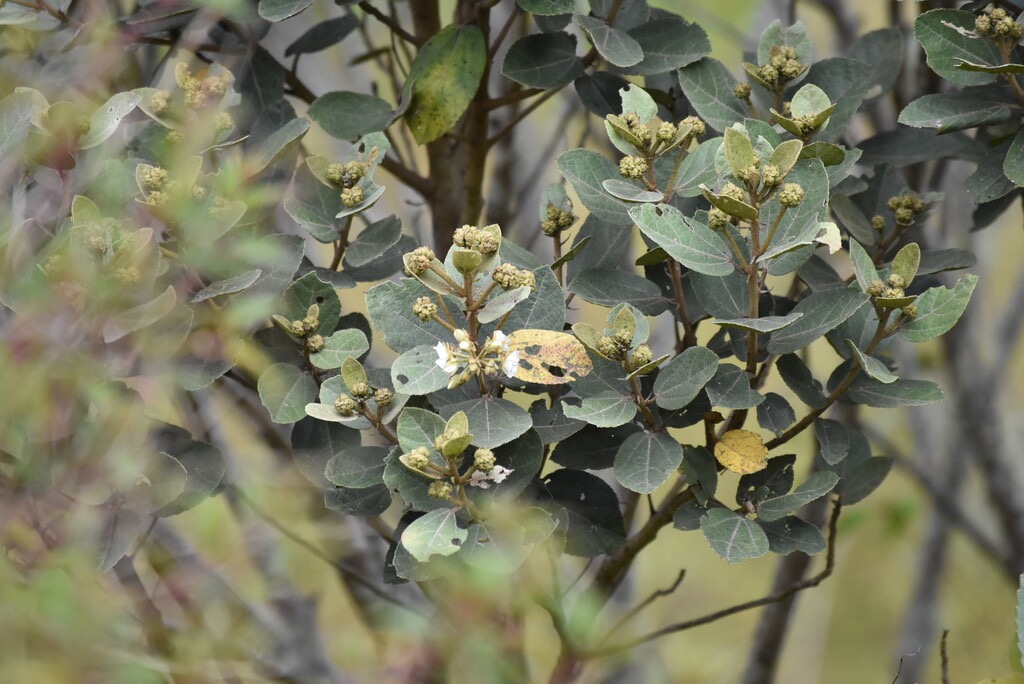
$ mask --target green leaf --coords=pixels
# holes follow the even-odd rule
[[[787,516],[779,520],[771,522],[761,520],[757,521],[767,536],[770,549],[774,554],[785,555],[795,552],[799,552],[810,555],[819,553],[827,549],[827,542],[821,531],[814,525],[794,516]]]
[[[799,140],[788,140],[779,144],[775,149],[768,162],[778,168],[783,177],[788,174],[796,162],[802,155],[805,145]]]
[[[527,299],[513,308],[504,326],[506,330],[535,329],[562,331],[565,324],[565,294],[550,268],[541,265],[533,271],[537,286]]]
[[[176,460],[185,471],[185,481],[183,490],[172,500],[151,513],[154,517],[166,517],[173,516],[193,508],[208,498],[220,484],[226,472],[225,460],[219,449],[204,442],[193,440],[186,430],[167,425],[158,432],[158,442],[162,451]]]
[[[731,273],[722,277],[704,275],[697,272],[690,273],[689,277],[699,303],[708,313],[717,318],[722,319],[744,318],[748,315],[750,308],[749,293],[745,276],[735,270]]]
[[[550,268],[554,270],[561,266],[570,262],[578,255],[591,239],[589,235],[582,238],[578,239],[570,249],[563,253],[563,255],[552,263]]]
[[[769,63],[772,46],[777,46],[781,47],[786,46],[791,47],[795,50],[798,61],[810,65],[812,61],[812,44],[806,26],[799,21],[788,27],[783,27],[781,21],[777,19],[764,29],[759,39],[757,51],[758,65]]]
[[[814,423],[814,429],[822,458],[830,465],[835,465],[845,458],[849,451],[850,445],[847,429],[840,422],[830,419],[818,418]]]
[[[961,133],[949,133],[940,135],[928,129],[918,129],[907,127],[899,127],[895,130],[882,133],[861,142],[858,146],[864,152],[860,162],[868,166],[883,164],[891,164],[895,166],[904,166],[945,157],[962,157],[972,154],[974,142]]]
[[[1021,654],[1021,665],[1024,666],[1024,575],[1022,575],[1018,583],[1016,617],[1017,647]]]
[[[312,4],[312,0],[259,0],[258,9],[258,13],[262,18],[272,22],[278,22],[298,14],[307,8]]]
[[[623,519],[618,499],[611,487],[598,477],[584,471],[564,469],[549,474],[544,480],[546,492],[551,502],[539,504],[557,513],[564,513],[568,520],[566,532],[565,553],[575,556],[591,557],[613,552],[622,545],[625,535]]]
[[[332,137],[342,140],[354,140],[368,133],[384,130],[391,123],[394,113],[387,102],[375,96],[352,92],[338,91],[324,94],[315,100],[308,109],[308,116],[317,123]]]
[[[909,103],[900,113],[898,123],[919,128],[933,128],[943,133],[1008,122],[1014,117],[1013,109],[1020,105],[1009,90],[989,85],[964,88],[960,91],[923,96]]]
[[[385,459],[388,455],[388,450],[382,447],[364,447],[360,446],[342,451],[333,456],[326,465],[324,477],[335,485],[353,489],[363,489],[380,485],[385,467]]]
[[[840,495],[844,506],[852,505],[862,500],[880,486],[891,469],[894,461],[890,458],[880,456],[868,458],[849,471],[844,474],[836,489],[836,493]]]
[[[842,164],[846,158],[846,153],[843,148],[838,145],[820,141],[815,141],[805,146],[800,150],[799,159],[819,159],[825,167],[836,166]]]
[[[649,494],[662,485],[681,464],[683,456],[683,450],[679,443],[665,432],[640,432],[632,435],[622,444],[615,458],[614,473],[618,481],[626,488],[642,494]]]
[[[322,281],[315,273],[311,272],[292,283],[285,292],[283,297],[284,307],[283,314],[291,320],[300,320],[305,317],[310,306],[315,304],[319,309],[318,317],[319,323],[316,329],[312,332],[327,336],[333,332],[340,317],[341,305],[340,300],[333,286]]]
[[[764,396],[750,387],[751,374],[731,364],[725,363],[719,366],[713,378],[707,382],[706,390],[712,406],[730,409],[746,409],[754,407],[764,401]]]
[[[296,118],[290,120],[260,142],[252,152],[250,163],[245,169],[251,178],[265,169],[281,157],[305,135],[309,128],[310,124],[306,118]]]
[[[528,412],[518,405],[506,400],[488,397],[481,397],[440,407],[441,415],[447,419],[459,412],[464,412],[469,420],[469,430],[473,436],[472,444],[479,447],[493,449],[514,440],[531,429],[533,421]]]
[[[585,426],[578,432],[558,442],[551,456],[553,461],[566,468],[586,470],[599,470],[613,467],[616,452],[627,437],[641,430],[636,424],[629,423],[613,428],[600,428],[577,421]]]
[[[731,250],[723,238],[708,227],[695,219],[686,218],[675,206],[664,204],[645,204],[630,208],[629,215],[644,234],[661,247],[673,258],[692,271],[711,276],[726,276],[735,271]]]
[[[412,306],[417,298],[426,294],[422,286],[414,279],[404,279],[399,282],[384,282],[370,289],[366,295],[367,312],[374,328],[380,332],[388,346],[401,353],[420,345],[432,346],[438,342],[452,343],[453,339],[450,332],[434,321],[423,321],[412,313]],[[456,327],[465,327],[465,321],[457,311],[452,311],[456,319]]]
[[[857,38],[847,53],[848,57],[855,59],[869,66],[870,70],[867,79],[869,86],[867,102],[874,102],[893,89],[896,83],[902,66],[904,51],[904,42],[902,32],[896,26],[872,31]]]
[[[593,150],[579,148],[567,151],[558,157],[556,163],[561,173],[572,185],[584,206],[598,219],[622,226],[631,222],[626,204],[608,195],[603,189],[602,181],[613,178],[620,178],[617,166],[603,155]]]
[[[317,399],[317,385],[310,374],[291,364],[279,363],[269,367],[261,374],[257,385],[261,402],[268,410],[271,418],[274,422],[287,424],[297,422],[306,416],[305,406]]]
[[[737,563],[747,559],[757,558],[769,552],[769,543],[766,534],[756,522],[726,509],[712,508],[700,518],[700,527],[711,548],[729,563]]]
[[[693,487],[695,498],[700,505],[705,506],[714,498],[718,483],[718,464],[713,455],[705,447],[688,445],[683,448],[683,460],[680,467],[686,478],[687,483]]]
[[[757,417],[759,426],[777,436],[781,435],[786,429],[796,421],[795,412],[786,399],[777,393],[770,392],[765,395],[764,401],[757,406]]]
[[[1003,166],[1004,173],[1008,179],[1018,186],[1024,186],[1024,129],[1018,131],[1006,154]]]
[[[869,299],[867,295],[859,291],[849,289],[815,292],[799,302],[793,311],[804,315],[791,325],[772,335],[767,347],[770,354],[782,354],[802,349],[834,328],[851,316]]]
[[[449,556],[459,551],[468,534],[467,530],[458,526],[456,511],[451,509],[437,509],[427,513],[414,521],[401,534],[401,545],[418,561],[427,563],[433,555]]]
[[[867,355],[859,349],[853,340],[845,339],[846,342],[858,364],[868,376],[884,384],[894,382],[898,379],[896,375],[892,373],[884,363],[878,359],[871,356]]]
[[[539,435],[543,444],[560,443],[579,432],[587,426],[585,422],[564,416],[562,400],[555,400],[551,408],[546,407],[544,399],[539,399],[530,406],[530,413],[533,423],[533,428]]]
[[[839,481],[839,477],[833,471],[820,471],[810,475],[806,481],[791,493],[762,501],[757,508],[757,514],[759,519],[769,522],[782,518],[801,508],[807,504],[830,493]]]
[[[711,46],[706,33],[699,25],[690,23],[675,15],[663,15],[653,20],[630,29],[627,34],[637,42],[643,51],[643,59],[639,63],[624,69],[625,73],[631,74],[650,75],[663,74],[691,64],[711,53]]]
[[[797,354],[783,354],[776,362],[776,366],[783,380],[802,402],[813,408],[821,408],[826,404],[822,386],[813,376],[811,372]]]
[[[364,333],[357,329],[341,329],[324,339],[324,346],[321,351],[310,354],[310,361],[319,368],[326,369],[340,368],[347,358],[357,358],[369,350],[369,343]]]
[[[584,398],[579,407],[566,403],[562,409],[567,417],[581,420],[598,427],[616,427],[631,421],[636,414],[637,408],[632,396],[610,391]]]
[[[244,290],[254,283],[262,273],[261,269],[253,269],[227,279],[216,281],[205,287],[194,295],[191,301],[193,303],[199,303],[216,297],[239,292]]]
[[[694,197],[701,194],[700,185],[705,184],[711,184],[717,179],[718,175],[715,169],[715,158],[722,143],[722,138],[715,137],[702,143],[694,150],[687,152],[677,173],[673,187],[679,197]]]
[[[391,375],[396,391],[414,396],[423,395],[445,388],[448,384],[452,376],[436,364],[438,357],[437,351],[431,346],[422,345],[402,353],[393,363],[391,367]]]
[[[866,292],[873,281],[879,279],[877,270],[871,258],[860,244],[855,240],[851,238],[849,242],[849,249],[855,275],[862,292]]]
[[[973,267],[978,261],[972,253],[965,250],[954,248],[947,249],[929,250],[922,253],[919,268],[918,275],[939,273],[945,271],[965,269]]]
[[[141,93],[134,91],[128,91],[115,94],[96,110],[90,118],[90,127],[88,132],[79,139],[79,146],[82,150],[93,148],[108,139],[116,130],[122,120],[136,108],[143,98]]]
[[[748,503],[756,504],[761,501],[787,494],[793,486],[794,480],[794,466],[796,457],[793,453],[774,457],[768,460],[766,466],[762,470],[746,474],[741,477],[737,488],[735,502],[743,507]]]
[[[974,275],[967,275],[955,285],[952,290],[944,287],[931,288],[918,297],[915,303],[918,310],[917,316],[901,326],[897,334],[911,342],[923,342],[944,334],[954,326],[965,310],[977,283],[978,277]]]
[[[363,266],[373,261],[389,248],[396,244],[402,236],[402,223],[394,214],[385,218],[377,221],[366,227],[346,249],[345,256],[346,264],[353,266]]]
[[[405,87],[412,88],[411,100],[404,117],[417,143],[424,144],[434,141],[449,131],[463,114],[476,92],[487,62],[487,45],[480,28],[473,24],[459,25],[451,24],[432,36],[420,49],[412,65]]]
[[[426,447],[430,450],[434,449],[436,437],[444,432],[446,422],[438,414],[422,409],[410,407],[403,410],[399,417],[397,424],[397,436],[402,450],[407,453],[418,447]]]
[[[684,408],[692,402],[704,387],[715,375],[718,369],[718,356],[706,347],[697,346],[689,348],[676,356],[659,372],[653,387],[654,398],[659,407],[668,410],[678,410]]]
[[[575,9],[575,0],[516,0],[516,4],[525,11],[536,15],[545,16],[554,16],[572,13]]]
[[[858,378],[849,390],[848,397],[854,402],[880,408],[895,408],[905,406],[917,406],[935,403],[944,399],[944,394],[938,386],[929,381],[901,379],[891,383],[885,384],[866,378]]]
[[[314,179],[312,174],[306,169],[299,169],[295,179],[295,186],[300,194],[295,197],[289,197],[284,200],[283,207],[288,215],[320,242],[330,243],[340,239],[341,227],[334,218],[343,208],[338,190],[324,185]]]
[[[341,487],[331,488],[324,493],[324,504],[326,508],[349,516],[377,516],[385,512],[390,506],[392,502],[391,490],[385,484],[380,484],[362,489],[354,489]]]
[[[285,51],[285,57],[302,54],[312,54],[328,48],[340,42],[360,25],[359,18],[353,14],[349,14],[342,17],[326,20],[309,29],[287,47]]]
[[[656,191],[650,191],[635,183],[621,179],[612,178],[602,182],[602,188],[614,197],[630,202],[657,202],[663,199],[663,193]]]
[[[174,286],[170,285],[162,293],[153,299],[140,305],[115,313],[107,320],[103,327],[102,334],[103,341],[109,344],[122,338],[132,332],[148,327],[170,313],[177,303],[177,297]]]
[[[916,275],[920,261],[921,250],[917,243],[910,243],[903,246],[895,256],[892,265],[892,270],[894,274],[901,276],[907,285],[911,283]]]
[[[746,330],[751,330],[763,333],[773,332],[789,326],[797,320],[802,317],[802,314],[794,312],[784,316],[765,316],[758,318],[744,318],[722,319],[717,320],[718,325],[726,327],[734,327]]]
[[[639,63],[644,57],[644,52],[639,43],[624,31],[610,27],[602,20],[598,18],[577,14],[574,18],[578,26],[585,32],[600,55],[612,65],[620,67],[628,67]]]
[[[734,87],[737,82],[722,63],[710,58],[705,58],[678,70],[678,79],[681,87],[697,114],[716,130],[723,131],[735,123],[742,123],[749,113],[744,103],[735,96]]]
[[[359,203],[350,207],[343,207],[335,216],[335,218],[344,218],[362,212],[371,207],[378,201],[383,194],[385,188],[376,184],[371,181],[364,181],[364,199]]]
[[[513,43],[506,54],[502,66],[502,74],[513,81],[529,87],[546,89],[559,88],[573,81],[584,73],[584,64],[576,55],[576,37],[564,32],[527,35]]]
[[[1012,165],[1016,163],[1015,159],[1010,159],[1006,156],[1014,139],[1007,139],[997,146],[988,148],[985,155],[977,161],[977,167],[974,173],[967,179],[965,187],[976,204],[983,204],[1003,197],[1015,189],[1017,185],[1006,176],[1007,172],[1004,167],[1009,163],[1012,173]],[[1024,169],[1022,169],[1022,177],[1024,177]]]
[[[748,220],[754,220],[758,218],[759,213],[757,208],[743,201],[725,195],[715,194],[705,187],[701,187],[702,193],[707,200],[713,205],[719,209],[732,216]]]
[[[993,66],[1002,63],[998,49],[993,41],[981,36],[972,37],[959,31],[973,32],[975,15],[969,12],[949,9],[937,9],[920,14],[915,21],[915,36],[925,49],[928,67],[944,78],[960,85],[984,85],[994,82],[997,77],[992,74],[960,70],[956,65],[961,61]]]
[[[308,416],[297,422],[293,427],[290,441],[292,450],[293,461],[296,467],[305,477],[318,486],[324,487],[330,484],[324,476],[327,463],[337,454],[348,449],[360,447],[360,433],[336,423],[322,421]]]
[[[581,272],[569,285],[567,289],[586,301],[610,307],[624,301],[629,303],[646,315],[657,315],[667,308],[667,302],[657,284],[633,273],[611,269],[591,269]]]
[[[821,88],[828,100],[835,103],[835,108],[831,113],[825,130],[819,133],[818,137],[827,141],[834,141],[840,138],[862,104],[871,84],[872,75],[871,68],[867,63],[844,57],[835,57],[815,62],[807,73],[807,82]]]
[[[747,167],[754,164],[755,156],[754,149],[748,136],[743,132],[733,127],[724,130],[724,139],[723,146],[726,160],[733,176],[739,178]]]

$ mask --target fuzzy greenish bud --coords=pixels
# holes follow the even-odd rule
[[[869,285],[866,291],[870,296],[874,296],[876,297],[881,295],[885,289],[885,285],[882,280],[878,279],[874,279]]]
[[[917,305],[912,303],[905,306],[901,308],[901,312],[905,317],[910,318],[915,318],[918,314],[918,309]]]
[[[634,156],[627,156],[620,160],[619,167],[620,175],[626,178],[637,180],[642,178],[648,169],[648,164],[643,158]]]
[[[146,202],[151,205],[158,207],[165,205],[169,199],[166,192],[155,190],[146,195]]]
[[[759,180],[759,168],[757,164],[750,164],[738,171],[737,176],[740,180],[756,184]]]
[[[745,192],[738,186],[728,181],[721,189],[719,192],[720,195],[739,201],[744,201],[745,197]]]
[[[157,166],[146,170],[143,175],[143,183],[152,190],[158,190],[162,188],[167,179],[168,173],[165,169]]]
[[[671,142],[675,137],[678,131],[677,127],[672,122],[662,122],[657,129],[657,139],[662,142]]]
[[[687,116],[679,123],[680,127],[691,126],[691,134],[696,137],[704,135],[706,131],[706,125],[703,120],[696,116]]]
[[[424,321],[430,320],[438,313],[438,306],[428,297],[424,296],[418,298],[414,303],[412,307],[412,312],[419,318]]]
[[[981,34],[990,34],[992,30],[992,24],[991,17],[985,14],[981,14],[975,18],[975,31]]]
[[[406,455],[405,462],[411,469],[423,471],[430,462],[429,453],[428,449],[425,447],[417,447],[407,454]]]
[[[777,68],[770,64],[766,64],[759,67],[758,74],[762,80],[768,83],[774,83],[778,80],[779,72]]]
[[[633,352],[631,358],[631,363],[633,367],[639,368],[651,362],[653,358],[652,350],[646,345],[639,345]]]
[[[476,469],[485,473],[489,472],[494,468],[496,461],[494,454],[490,449],[478,448],[474,455],[474,465]]]
[[[893,273],[888,276],[887,281],[888,285],[895,288],[904,288],[907,284],[902,276],[896,273]]]
[[[775,164],[768,164],[764,166],[761,175],[761,181],[764,187],[773,187],[779,184],[783,178],[780,169]]]
[[[348,417],[354,415],[358,408],[357,403],[350,397],[344,394],[340,394],[336,399],[333,406],[340,416]]]
[[[806,67],[796,59],[787,59],[779,69],[780,73],[787,81],[797,77],[804,71]]]
[[[887,299],[897,299],[901,298],[905,296],[905,291],[900,287],[884,287],[881,296]]]
[[[304,325],[302,320],[295,320],[290,323],[289,329],[291,333],[295,336],[300,338],[305,337],[308,333]]]
[[[157,90],[150,95],[149,102],[149,106],[154,114],[159,115],[167,109],[170,101],[170,93],[165,90]]]
[[[234,121],[230,114],[222,112],[217,114],[214,120],[214,127],[217,132],[229,131],[235,127]]]
[[[728,214],[716,207],[712,207],[708,212],[708,223],[709,227],[715,230],[722,230],[729,224],[730,218]]]
[[[329,180],[340,185],[344,174],[344,165],[339,163],[332,163],[328,165],[325,175]]]
[[[172,146],[179,144],[184,140],[184,136],[181,132],[176,130],[173,130],[168,132],[166,136],[166,143]]]
[[[435,499],[443,500],[447,500],[451,499],[453,492],[453,487],[451,483],[447,481],[439,481],[441,480],[430,483],[428,490],[428,496]]]
[[[620,328],[615,330],[613,335],[613,339],[616,344],[621,347],[628,347],[632,342],[634,332],[626,328]]]
[[[386,407],[390,405],[394,397],[394,393],[388,388],[378,388],[374,394],[374,400],[379,407]]]
[[[878,231],[884,230],[885,226],[885,220],[883,216],[879,215],[874,215],[871,220],[871,224],[874,229]]]
[[[517,286],[518,278],[518,268],[509,263],[504,263],[496,267],[492,273],[492,278],[498,285],[507,290]]]
[[[138,269],[133,266],[127,266],[129,267],[118,268],[114,274],[115,278],[122,286],[129,287],[136,285],[141,281],[141,275],[138,270]]]
[[[751,97],[752,88],[748,83],[743,82],[735,84],[734,88],[734,94],[738,99],[747,100]]]
[[[597,351],[605,357],[613,359],[621,356],[621,350],[614,340],[611,337],[603,336],[599,339],[598,344]]]
[[[905,207],[899,207],[894,211],[894,215],[896,223],[903,226],[907,226],[912,224],[914,220],[914,213],[912,209]]]
[[[306,349],[311,353],[316,353],[321,351],[324,346],[324,339],[322,335],[318,334],[312,334],[305,339]]]
[[[364,400],[369,398],[373,395],[374,391],[368,382],[364,381],[360,381],[353,384],[353,385],[350,389],[353,397],[360,400]]]
[[[359,205],[364,199],[364,195],[363,190],[359,187],[353,187],[349,188],[344,188],[340,195],[343,206],[349,208]]]
[[[798,183],[788,183],[783,185],[779,193],[779,203],[786,207],[797,207],[803,202],[805,195],[804,189]]]

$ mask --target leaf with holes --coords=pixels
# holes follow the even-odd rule
[[[513,376],[519,380],[541,384],[562,384],[571,382],[590,373],[593,365],[583,345],[572,335],[551,330],[525,329],[513,331],[506,339],[510,355],[518,353],[518,365]]]
[[[459,551],[468,534],[467,530],[458,526],[457,522],[456,511],[451,509],[436,509],[416,519],[401,534],[401,545],[418,561],[427,563],[433,555],[449,556]]]

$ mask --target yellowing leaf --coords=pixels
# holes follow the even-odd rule
[[[562,384],[574,381],[579,377],[589,374],[592,369],[592,363],[583,345],[573,336],[563,332],[535,329],[522,329],[509,334],[507,340],[510,352],[519,352],[519,362],[514,377],[522,381],[543,384]]]
[[[714,453],[717,460],[729,471],[741,474],[750,474],[762,470],[767,466],[768,450],[764,445],[760,436],[749,431],[738,429],[726,432],[715,446]]]

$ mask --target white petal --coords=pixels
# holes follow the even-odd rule
[[[519,351],[517,350],[505,356],[503,364],[503,369],[506,375],[511,378],[514,378],[517,372],[519,364]]]
[[[438,366],[447,371],[446,365],[449,364],[450,357],[447,346],[443,342],[438,342],[434,348],[438,355],[438,358],[435,362]]]
[[[488,478],[496,483],[500,483],[504,481],[513,470],[500,465],[495,465],[493,469],[488,474]]]

